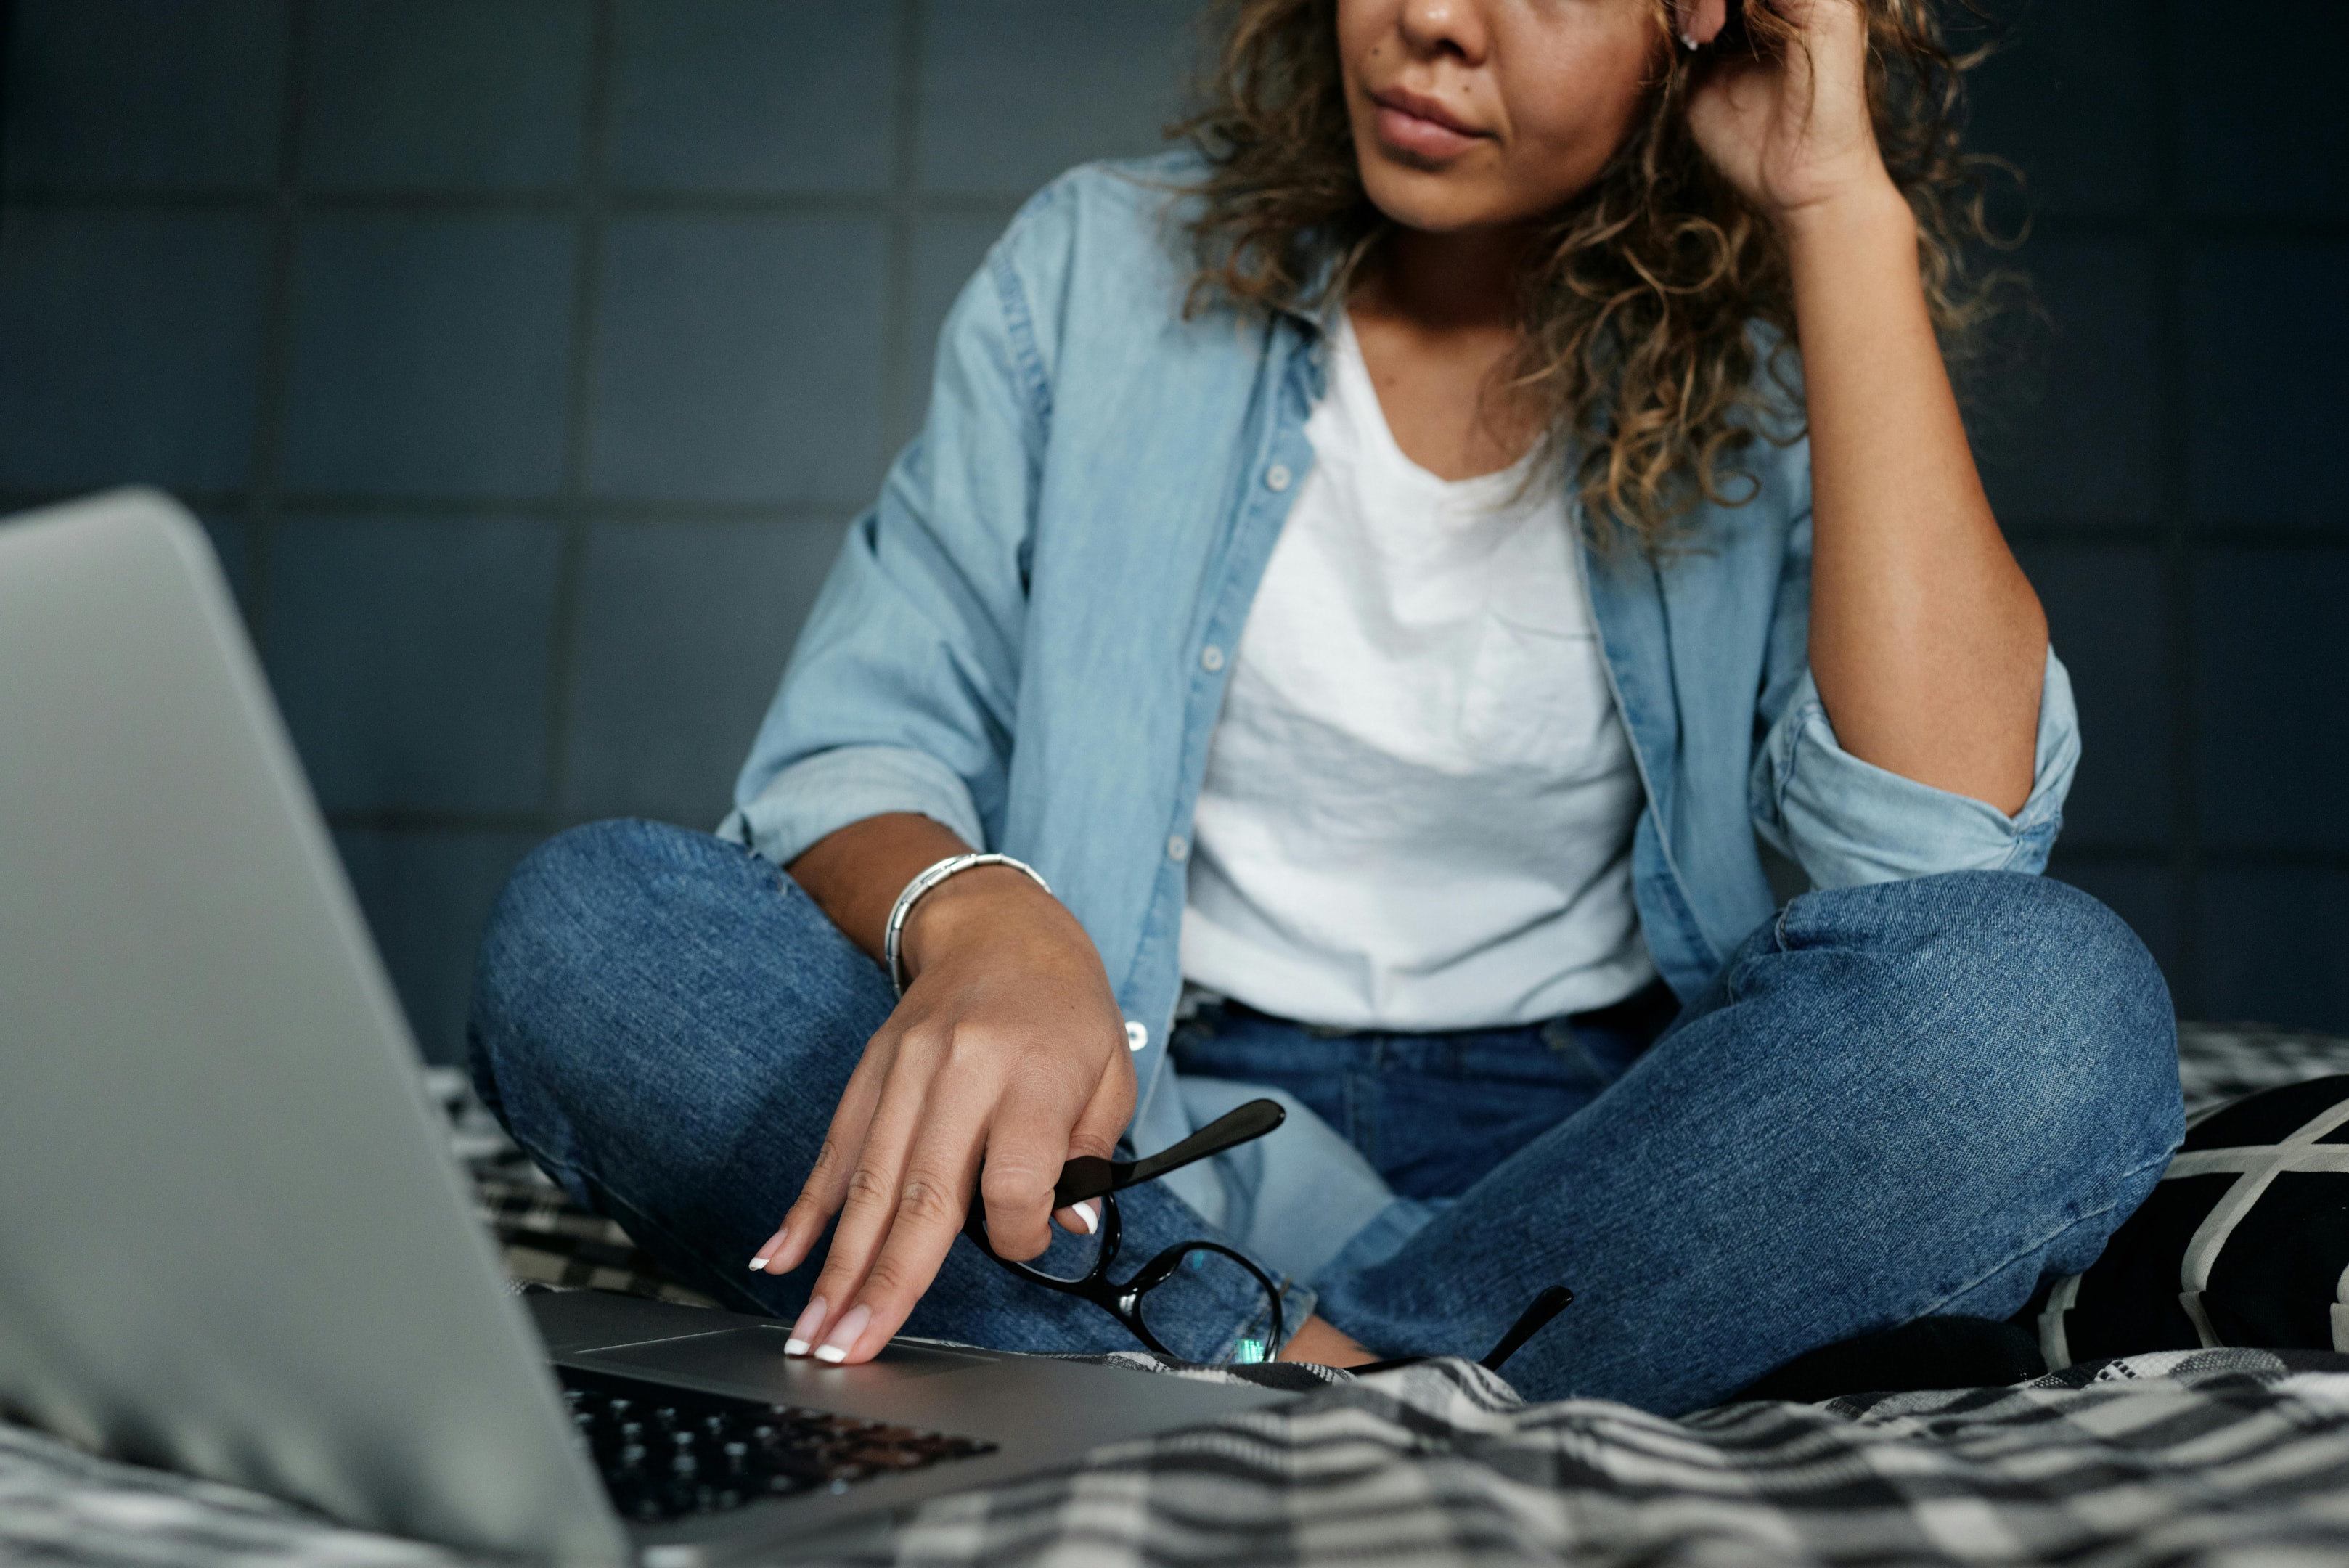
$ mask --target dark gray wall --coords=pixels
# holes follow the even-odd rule
[[[2339,5],[2306,0],[2248,6],[2210,0],[2043,0],[2023,11],[2010,48],[1981,74],[1979,141],[2029,171],[2037,216],[2023,261],[2037,277],[2056,329],[2039,398],[1986,440],[2002,457],[1990,473],[2001,517],[2043,596],[2083,702],[2085,751],[2055,869],[2124,912],[2167,967],[2182,1012],[2349,1030],[2349,514],[2341,483],[2342,374],[2349,363],[2349,134],[2335,69],[2314,42],[2341,23]]]
[[[711,824],[839,534],[919,414],[930,339],[950,296],[1022,194],[1071,161],[1153,147],[1187,55],[1194,0],[18,0],[7,86],[0,247],[0,508],[135,478],[169,486],[203,514],[230,567],[347,864],[429,1051],[457,1053],[472,943],[496,887],[532,842],[569,822],[625,812]],[[2349,823],[2338,812],[2349,556],[2326,452],[2344,348],[2342,142],[2318,49],[2333,7],[2271,6],[2256,33],[2217,0],[2074,0],[2027,15],[2018,47],[1984,74],[1983,141],[2033,171],[2039,226],[2027,250],[2058,329],[2044,368],[2017,377],[1992,481],[2080,685],[2089,742],[2060,867],[2137,923],[2192,1011],[2349,1028]]]

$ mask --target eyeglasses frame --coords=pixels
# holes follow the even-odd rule
[[[1108,1276],[1121,1245],[1123,1230],[1114,1193],[1263,1136],[1282,1125],[1286,1113],[1277,1101],[1259,1099],[1243,1105],[1159,1154],[1128,1162],[1083,1156],[1067,1162],[1054,1190],[1056,1210],[1096,1198],[1101,1200],[1099,1251],[1088,1272],[1076,1278],[1048,1273],[995,1252],[987,1235],[984,1198],[975,1193],[963,1233],[995,1262],[1030,1282],[1090,1302],[1104,1310],[1149,1350],[1171,1359],[1182,1359],[1148,1329],[1139,1312],[1141,1298],[1173,1278],[1191,1253],[1207,1251],[1239,1263],[1262,1287],[1272,1315],[1267,1346],[1282,1344],[1286,1327],[1279,1286],[1254,1262],[1230,1247],[1204,1238],[1178,1242],[1160,1251],[1121,1284]]]
[[[988,1257],[1016,1275],[1044,1287],[1092,1302],[1107,1312],[1151,1351],[1172,1359],[1181,1359],[1149,1331],[1138,1314],[1141,1298],[1171,1278],[1192,1251],[1213,1251],[1237,1262],[1262,1285],[1272,1314],[1268,1346],[1283,1342],[1285,1324],[1279,1287],[1251,1260],[1226,1245],[1203,1239],[1176,1243],[1160,1252],[1121,1285],[1107,1277],[1123,1237],[1114,1193],[1268,1134],[1283,1124],[1285,1112],[1276,1100],[1259,1099],[1247,1103],[1156,1155],[1124,1162],[1083,1156],[1066,1163],[1054,1190],[1055,1210],[1098,1197],[1102,1201],[1100,1251],[1082,1278],[1051,1275],[995,1252],[987,1235],[984,1199],[975,1192],[963,1233]],[[1478,1365],[1494,1371],[1576,1299],[1571,1289],[1555,1284],[1539,1293]],[[1351,1368],[1358,1376],[1424,1362],[1425,1355],[1405,1355]]]

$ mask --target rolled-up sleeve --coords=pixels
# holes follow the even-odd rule
[[[718,831],[781,865],[847,824],[885,813],[916,812],[946,825],[975,846],[985,847],[1003,808],[1027,606],[1026,557],[1050,413],[1048,366],[1034,332],[1019,251],[1051,257],[1050,190],[1013,226],[963,291],[941,331],[928,415],[920,435],[893,464],[876,506],[856,520],[807,622],[735,788],[735,806]]]
[[[1854,757],[1840,745],[1807,669],[1803,671],[1754,759],[1750,778],[1754,819],[1763,837],[1802,867],[1816,888],[1855,886],[1961,870],[2043,871],[2056,838],[2080,749],[2076,712],[2066,670],[2051,649],[2047,657],[2037,728],[2033,786],[2023,806],[2012,816],[1979,800],[1925,785]]]
[[[887,813],[916,813],[945,825],[969,845],[984,845],[987,836],[966,781],[927,753],[899,746],[851,745],[817,753],[782,769],[753,797],[737,806],[719,826],[719,835],[750,847],[777,865],[787,864],[817,841],[854,822]]]

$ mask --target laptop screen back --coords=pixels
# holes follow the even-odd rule
[[[422,1101],[410,1040],[201,529],[154,493],[120,492],[0,525],[0,1405],[87,1446],[285,1495],[347,1521],[484,1549],[615,1562],[623,1541],[565,1422],[519,1303],[507,1298]]]

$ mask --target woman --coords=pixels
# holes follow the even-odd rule
[[[566,1185],[713,1295],[793,1319],[793,1353],[862,1362],[901,1329],[1020,1349],[1132,1347],[1099,1306],[1016,1276],[959,1234],[975,1192],[1001,1259],[1081,1250],[1101,1209],[1052,1206],[1064,1160],[1161,1147],[1268,1088],[1291,1114],[1264,1142],[1119,1195],[1128,1260],[1192,1238],[1227,1242],[1278,1282],[1280,1355],[1344,1366],[1405,1353],[1479,1354],[1544,1286],[1566,1282],[1580,1299],[1509,1365],[1528,1394],[1603,1394],[1670,1413],[1719,1400],[1808,1348],[1933,1313],[2010,1315],[2045,1275],[2083,1268],[2156,1180],[2181,1131],[2168,994],[2143,948],[2092,899],[2040,877],[2078,750],[2067,684],[1978,483],[1935,335],[1961,328],[1953,75],[1924,0],[1780,0],[1741,19],[1705,0],[1247,0],[1232,7],[1217,99],[1180,157],[1074,171],[1028,204],[944,327],[928,422],[857,524],[804,634],[718,839],[643,824],[604,824],[555,839],[517,872],[486,940],[473,1023],[477,1077],[520,1141]],[[1151,1329],[1182,1355],[1243,1357],[1276,1334],[1259,1286],[1215,1268],[1154,1295]],[[1816,890],[1774,911],[1754,831],[1797,860]]]

